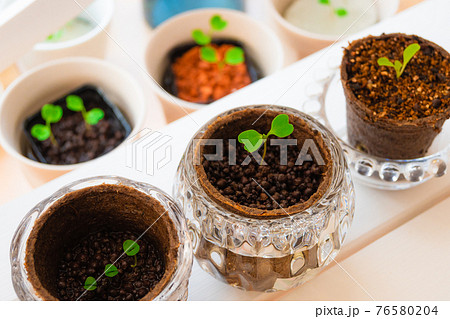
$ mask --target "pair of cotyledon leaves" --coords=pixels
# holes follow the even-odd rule
[[[48,139],[51,135],[51,129],[50,124],[56,123],[60,121],[63,115],[63,110],[61,106],[57,105],[49,104],[45,104],[41,110],[41,115],[46,124],[37,124],[32,127],[31,131],[31,135],[37,139],[41,141]],[[81,112],[83,117],[85,121],[88,125],[96,125],[105,115],[104,111],[98,108],[94,108],[89,111],[86,111],[83,101],[80,96],[74,95],[69,95],[66,99],[67,108],[72,111],[77,112]]]
[[[255,130],[248,130],[243,132],[239,134],[238,139],[240,143],[244,144],[244,148],[249,152],[254,152],[258,150],[267,140],[270,135],[274,135],[278,137],[283,138],[289,136],[294,130],[293,125],[289,123],[289,116],[285,114],[279,114],[274,118],[272,122],[270,131],[266,134],[262,134]]]
[[[192,31],[192,37],[197,44],[201,46],[200,51],[200,55],[201,59],[207,62],[212,63],[216,63],[220,62],[218,56],[217,51],[210,45],[212,40],[211,36],[205,33],[200,29],[196,29]],[[239,47],[232,47],[226,51],[223,61],[227,64],[232,65],[237,65],[245,61],[244,53],[243,49]],[[226,28],[228,22],[222,19],[221,15],[214,15],[210,20],[210,26],[213,31],[221,31]]]
[[[344,8],[340,7],[341,8],[336,8],[334,9],[334,13],[339,17],[344,17],[348,15],[348,11]],[[319,3],[323,5],[326,5],[331,6],[331,1],[329,0],[318,0]]]
[[[395,69],[397,78],[400,78],[406,67],[406,66],[414,56],[420,49],[421,48],[419,44],[417,43],[413,43],[408,46],[403,52],[403,63],[398,60],[395,60],[393,64],[388,58],[384,57],[379,58],[377,61],[378,65],[383,66],[393,67]]]

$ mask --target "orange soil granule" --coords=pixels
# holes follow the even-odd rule
[[[175,82],[178,92],[178,97],[184,100],[197,103],[209,103],[221,98],[251,83],[252,82],[245,62],[238,65],[226,65],[220,66],[216,63],[211,63],[204,61],[200,58],[200,47],[196,46],[189,50],[176,60],[172,66],[175,77]],[[217,45],[211,44],[216,49],[219,62],[223,59],[225,52],[234,46],[229,44]]]

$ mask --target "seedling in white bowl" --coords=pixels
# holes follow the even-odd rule
[[[45,124],[36,124],[32,127],[31,131],[31,135],[40,141],[46,141],[49,137],[53,145],[57,146],[57,142],[51,130],[51,124],[56,123],[60,121],[63,115],[63,111],[61,106],[50,104],[45,104],[41,110],[41,114],[42,118],[45,122]]]
[[[200,55],[201,59],[207,62],[212,63],[217,63],[220,68],[224,67],[226,64],[231,65],[239,65],[245,61],[244,52],[242,48],[235,46],[227,50],[223,58],[220,61],[216,50],[211,44],[214,31],[220,31],[224,30],[228,26],[228,22],[219,15],[214,15],[210,20],[210,28],[207,33],[204,32],[200,29],[196,29],[192,31],[192,37],[197,44],[201,47],[200,51]]]
[[[66,97],[67,108],[70,110],[76,112],[81,112],[87,128],[91,125],[95,125],[104,118],[105,114],[103,110],[99,108],[94,108],[87,112],[83,100],[79,96],[75,95],[70,95]]]

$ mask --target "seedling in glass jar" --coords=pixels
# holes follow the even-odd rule
[[[45,124],[35,124],[31,129],[31,135],[40,141],[44,141],[50,138],[52,144],[56,146],[58,145],[56,140],[51,130],[51,125],[60,121],[62,117],[63,113],[61,106],[50,104],[45,104],[41,110],[41,114],[42,118],[45,122]]]
[[[413,43],[408,46],[403,52],[403,63],[399,62],[401,61],[395,60],[393,64],[388,58],[384,57],[379,58],[377,61],[378,65],[383,66],[393,67],[395,69],[397,78],[400,78],[406,67],[406,66],[414,56],[420,49],[421,48],[419,44],[417,43]]]
[[[245,61],[244,52],[242,48],[234,46],[226,51],[224,56],[222,60],[219,60],[218,54],[216,49],[211,45],[213,32],[216,31],[220,31],[224,30],[227,26],[228,22],[219,15],[214,15],[210,20],[210,29],[206,34],[200,29],[196,29],[192,31],[192,37],[197,44],[201,46],[200,51],[200,58],[205,61],[211,63],[217,63],[218,67],[222,68],[226,65],[239,65]]]
[[[87,128],[89,129],[91,125],[95,125],[104,118],[105,114],[103,110],[99,108],[94,108],[88,111],[86,111],[82,98],[76,95],[68,95],[66,99],[67,108],[72,111],[77,112],[81,112]]]
[[[339,17],[344,17],[348,15],[348,11],[345,8],[341,7],[334,7],[331,2],[331,0],[318,0],[319,4],[329,6],[332,10],[335,15]]]
[[[238,141],[244,145],[245,150],[252,153],[260,149],[263,144],[264,148],[261,163],[261,165],[264,160],[266,154],[267,148],[267,141],[270,135],[274,135],[280,138],[288,137],[294,130],[293,125],[289,123],[289,116],[285,114],[279,114],[272,120],[271,127],[270,131],[266,134],[262,134],[254,130],[247,130],[239,134]]]

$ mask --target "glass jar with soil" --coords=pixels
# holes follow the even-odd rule
[[[21,222],[11,243],[11,260],[13,284],[19,299],[26,300],[186,300],[188,282],[192,265],[192,248],[183,214],[169,196],[153,186],[114,176],[102,176],[80,180],[64,187],[34,207]]]
[[[353,218],[354,206],[354,195],[353,186],[345,158],[337,140],[326,128],[308,115],[287,107],[259,105],[234,109],[224,113],[204,125],[192,139],[180,163],[174,186],[174,196],[189,218],[189,230],[193,239],[194,253],[201,267],[219,280],[247,290],[266,291],[285,290],[301,284],[312,277],[335,257],[344,241]],[[250,154],[238,140],[240,133],[247,129],[263,133],[269,132],[279,114],[285,114],[294,131],[287,137],[269,136],[259,150]]]

